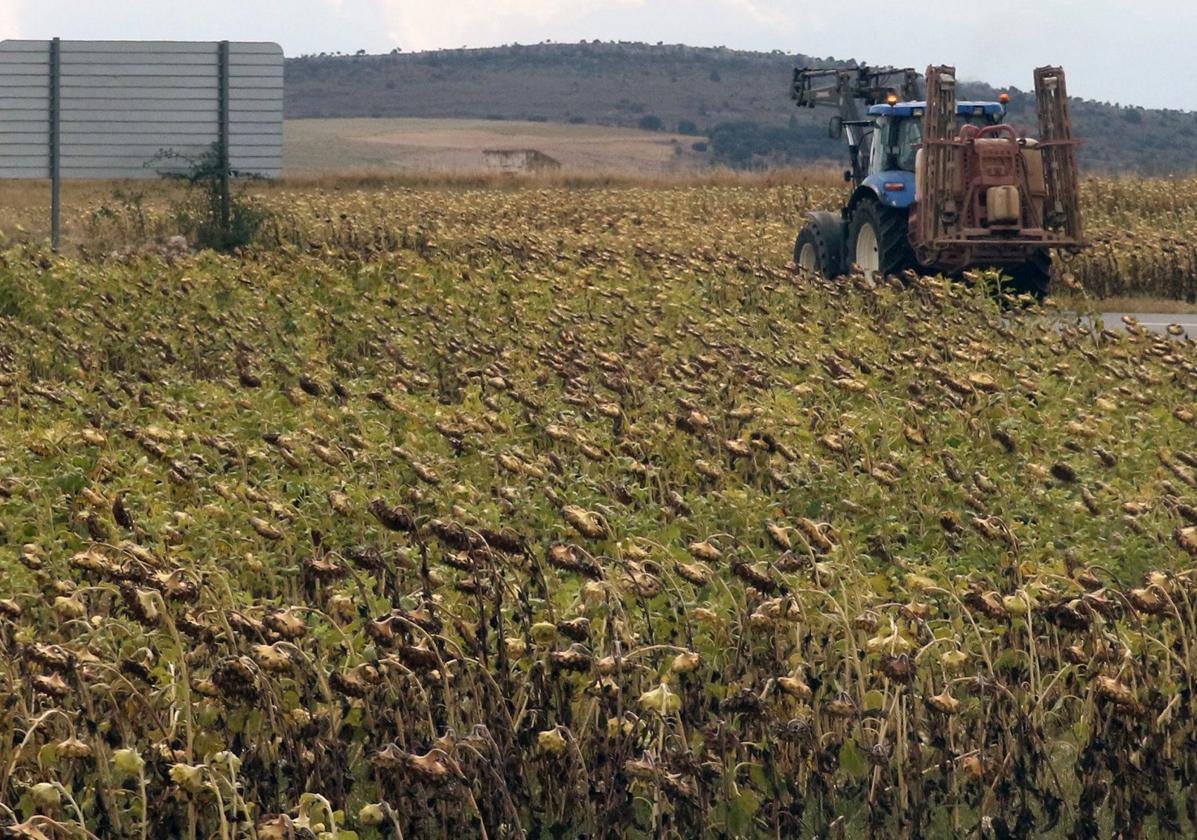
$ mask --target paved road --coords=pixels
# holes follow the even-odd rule
[[[1182,327],[1188,337],[1197,339],[1197,314],[1163,314],[1111,312],[1102,314],[1102,318],[1106,327],[1110,329],[1121,329],[1124,325],[1121,317],[1128,314],[1136,319],[1139,325],[1154,332],[1165,333],[1170,325],[1178,325]]]

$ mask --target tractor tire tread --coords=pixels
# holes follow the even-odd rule
[[[796,265],[800,262],[800,254],[804,245],[808,243],[813,246],[816,253],[817,273],[825,278],[832,278],[838,274],[838,265],[830,252],[830,248],[818,226],[812,223],[807,223],[801,230],[795,242],[794,251],[794,261]]]
[[[916,266],[915,254],[909,240],[909,219],[907,211],[885,206],[876,201],[864,200],[859,203],[853,213],[848,235],[848,249],[849,261],[856,251],[857,234],[865,221],[873,223],[877,232],[880,262],[880,272],[884,277],[901,276],[905,270]]]

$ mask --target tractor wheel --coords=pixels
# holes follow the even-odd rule
[[[908,211],[883,206],[874,201],[864,200],[857,205],[848,229],[847,260],[862,269],[867,279],[875,282],[890,275],[900,275],[906,269],[916,266],[914,254],[908,238]]]
[[[1015,294],[1030,295],[1041,303],[1049,293],[1051,282],[1051,256],[1049,252],[1041,250],[1035,252],[1025,263],[1011,268],[1005,272],[1010,279],[1006,287]]]
[[[842,224],[838,216],[825,212],[809,213],[809,219],[798,235],[794,248],[794,261],[799,270],[808,273],[816,273],[828,279],[834,278],[842,274],[841,262],[842,240]]]

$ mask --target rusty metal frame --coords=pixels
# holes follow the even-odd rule
[[[978,132],[957,132],[955,68],[948,66],[934,66],[927,68],[927,105],[924,117],[923,160],[920,199],[911,212],[910,239],[920,263],[955,271],[976,264],[1014,265],[1023,262],[1039,249],[1079,250],[1085,245],[1080,217],[1078,179],[1075,149],[1079,142],[1072,137],[1063,72],[1058,67],[1037,68],[1035,77],[1042,139],[1037,143],[1043,159],[1046,194],[1042,216],[1030,200],[1030,180],[1021,140],[1006,126],[1013,149],[994,154],[977,150]],[[986,175],[982,168],[987,157],[1004,157],[1003,170],[1024,199],[1021,224],[980,227]]]
[[[1043,150],[1044,172],[1050,206],[1045,212],[1048,227],[1061,227],[1068,239],[1082,242],[1084,238],[1079,206],[1080,201],[1076,155],[1077,140],[1073,138],[1067,103],[1068,99],[1064,71],[1058,67],[1045,66],[1036,69],[1034,74],[1037,105],[1040,123],[1040,146]]]
[[[956,72],[954,66],[928,66],[926,73],[926,105],[923,130],[923,183],[919,185],[919,200],[914,208],[911,228],[912,242],[921,263],[931,264],[937,251],[937,243],[947,237],[958,220],[959,213],[952,187],[955,180],[956,159],[954,138],[956,133]]]

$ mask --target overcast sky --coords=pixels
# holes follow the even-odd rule
[[[631,40],[794,52],[924,68],[929,62],[955,64],[962,78],[1029,88],[1035,65],[1062,64],[1069,73],[1070,94],[1096,100],[1197,110],[1197,83],[1194,79],[1193,45],[1197,30],[1197,1],[1184,0],[1047,0],[867,2],[791,0],[0,0],[0,37],[118,39],[273,40],[290,56],[313,52],[411,50],[588,39]]]

